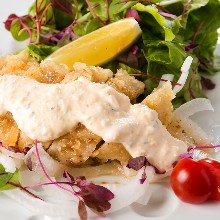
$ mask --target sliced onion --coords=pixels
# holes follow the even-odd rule
[[[43,215],[47,215],[53,217],[73,218],[78,218],[78,210],[77,212],[78,204],[75,202],[63,202],[63,205],[45,202],[39,199],[37,199],[31,196],[19,189],[16,189],[8,191],[3,191],[3,193],[7,195],[9,197],[25,207],[36,214]],[[57,191],[53,192],[56,193],[56,192]]]
[[[198,112],[207,110],[211,111],[215,111],[214,110],[209,99],[203,98],[197,98],[187,102],[179,107],[179,108],[175,110],[172,117],[175,118],[179,118],[184,119],[182,118],[187,118]]]
[[[38,149],[40,156],[41,159],[47,172],[50,176],[54,176],[54,177],[58,176],[62,176],[64,169],[65,171],[65,166],[60,163],[52,158],[44,149],[41,143],[38,143]],[[27,165],[31,162],[33,172],[34,171],[39,172],[39,170],[41,170],[38,157],[37,156],[35,147],[32,147],[25,156],[24,160]]]
[[[12,158],[8,160],[12,161],[11,160],[13,157],[13,161],[15,162],[11,162],[11,164],[13,163],[13,167],[15,164],[15,167],[20,169],[20,167],[21,167],[23,163],[24,155],[23,153],[16,153],[9,150],[3,147],[1,147],[0,150],[1,154],[4,155],[5,155],[5,157]],[[4,165],[7,166],[7,165],[8,164]],[[11,169],[14,170],[14,169],[15,168]],[[8,165],[9,167],[9,164]]]
[[[104,186],[110,190],[115,194],[115,198],[112,200],[111,204],[112,204],[111,208],[107,213],[113,212],[121,209],[130,205],[144,195],[149,186],[149,184],[152,180],[154,175],[154,171],[153,167],[147,167],[146,171],[147,177],[147,178],[144,183],[145,184],[140,184],[140,180],[143,172],[142,168],[135,177],[128,182],[124,184],[105,184]],[[148,200],[148,198],[145,199]]]
[[[182,73],[177,83],[181,85],[176,85],[173,89],[173,91],[175,94],[179,92],[184,86],[186,81],[189,74],[189,70],[193,60],[194,59],[190,56],[188,56],[185,60],[181,68],[181,71]]]
[[[16,153],[7,149],[3,147],[1,147],[0,150],[3,154],[11,157],[23,160],[24,158],[24,154],[22,153]]]
[[[20,171],[21,175],[21,184],[24,188],[27,183],[34,184],[34,187],[29,188],[28,190],[38,197],[43,199],[44,201],[33,197],[20,189],[5,191],[4,193],[33,212],[40,215],[45,215],[53,217],[72,218],[78,218],[78,198],[71,193],[63,189],[60,189],[56,184],[50,185],[36,186],[36,184],[41,183],[50,182],[45,176],[41,169],[38,158],[36,156],[36,149],[34,146],[24,157],[27,164],[30,159],[33,166],[33,171],[28,170],[26,166],[22,167]],[[110,201],[111,205],[111,209],[107,213],[113,212],[128,206],[137,200],[144,195],[149,186],[149,184],[152,180],[154,176],[154,169],[151,167],[147,167],[145,171],[147,176],[147,178],[144,183],[145,184],[140,184],[140,180],[142,177],[143,169],[137,172],[137,174],[132,177],[127,178],[121,177],[117,177],[118,179],[117,183],[101,184],[110,190],[115,195],[114,199]],[[45,169],[54,181],[57,179],[52,176],[62,176],[61,174],[66,168],[62,165],[61,165],[47,154],[47,153],[43,148],[41,144],[38,144],[38,150],[40,157]],[[91,217],[96,215],[93,212],[89,211],[89,216]],[[64,187],[70,189],[70,186],[66,186]],[[146,203],[148,198],[146,198],[145,203]]]
[[[74,218],[78,218],[78,202],[76,198],[72,198],[71,202],[71,197],[67,196],[66,199],[60,199],[60,193],[61,193],[60,189],[55,187],[48,190],[53,190],[53,197],[50,198],[50,202],[46,202],[35,198],[31,196],[19,189],[16,189],[8,191],[3,191],[6,195],[15,200],[31,211],[37,214],[46,215],[53,217]],[[139,179],[141,179],[142,173],[143,173],[143,169],[138,172],[136,176],[135,176],[130,180],[125,183],[107,184],[103,185],[114,193],[115,197],[111,202],[111,209],[105,213],[113,212],[128,206],[134,202],[139,198],[144,195],[149,186],[150,181],[153,179],[154,173],[154,169],[151,167],[147,167],[146,172],[147,178],[144,184],[140,184]],[[94,212],[89,211],[89,216],[91,217],[95,216]],[[68,192],[63,191],[64,194]]]
[[[188,118],[184,118],[186,119],[181,119],[180,124],[184,131],[192,137],[196,143],[200,145],[201,144],[209,144],[211,141],[209,137],[202,128],[198,126],[195,122]]]
[[[214,110],[209,100],[205,98],[198,98],[190,101],[180,106],[179,108],[174,111],[172,116],[171,123],[177,121],[178,121],[183,130],[192,137],[197,144],[208,144],[211,142],[209,137],[201,127],[200,127],[193,121],[189,118],[191,116],[198,112],[207,110],[211,111],[215,111]]]
[[[1,153],[0,156],[0,164],[2,164],[5,169],[6,172],[13,173],[16,171],[16,165],[13,159],[10,157]]]

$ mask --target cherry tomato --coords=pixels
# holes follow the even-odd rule
[[[199,161],[201,163],[204,165],[205,169],[207,169],[207,173],[208,171],[212,177],[212,182],[213,186],[212,193],[210,199],[215,200],[216,200],[220,201],[220,163],[217,161],[210,159],[206,158]]]
[[[207,171],[202,163],[193,160],[189,158],[186,158],[179,161],[174,168],[171,175],[171,186],[174,192],[181,200],[185,202],[194,204],[201,203],[205,201],[211,196],[212,192],[212,178]]]

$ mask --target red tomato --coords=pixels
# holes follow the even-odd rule
[[[213,186],[212,193],[210,199],[215,200],[216,200],[220,201],[220,163],[217,161],[210,159],[207,158],[199,161],[199,162],[203,164],[205,168],[206,170],[207,168],[207,172],[209,172],[212,177],[212,182]]]
[[[181,200],[185,202],[194,204],[201,203],[205,201],[211,196],[212,192],[212,179],[202,163],[193,160],[189,158],[187,158],[179,161],[176,166],[175,166],[171,175],[171,186],[174,192]]]

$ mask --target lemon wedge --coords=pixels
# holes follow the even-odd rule
[[[64,46],[59,49],[46,58],[46,60],[50,60],[56,63],[61,64],[66,64],[72,70],[74,62],[80,62],[85,63],[88,65],[101,65],[109,61],[115,57],[120,53],[130,46],[141,34],[141,30],[137,21],[133,18],[126,18],[110,24],[103,27],[83,36]]]

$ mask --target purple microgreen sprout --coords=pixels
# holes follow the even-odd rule
[[[129,159],[128,163],[126,167],[130,168],[128,169],[132,169],[136,171],[137,171],[146,166],[147,164],[147,160],[145,156],[140,156],[138,157]]]
[[[199,25],[197,29],[194,34],[192,41],[192,44],[195,44],[195,40],[198,34],[204,23],[204,21],[202,21]]]
[[[197,44],[195,44],[195,40],[198,34],[204,23],[204,21],[202,21],[195,32],[193,36],[193,38],[191,44],[190,44],[186,46],[185,47],[185,51],[188,52],[193,50],[199,47],[199,45]]]
[[[76,197],[79,199],[78,210],[79,215],[81,220],[85,220],[87,219],[87,215],[86,206],[99,216],[103,217],[105,216],[104,211],[110,210],[111,206],[111,205],[109,201],[113,199],[114,195],[111,191],[104,187],[99,185],[97,185],[88,180],[83,176],[74,177],[66,171],[64,171],[63,176],[67,181],[55,181],[50,177],[45,168],[42,162],[38,148],[38,144],[36,140],[35,143],[35,147],[37,158],[38,158],[39,164],[44,174],[49,181],[44,183],[34,184],[29,186],[23,187],[26,190],[30,188],[37,187],[41,186],[54,185]],[[70,186],[72,190],[63,186]],[[78,190],[75,189],[77,188]]]
[[[192,0],[188,0],[183,9],[181,17],[182,16],[183,18],[185,14],[189,6],[189,5]]]
[[[65,13],[70,15],[73,16],[73,8],[71,4],[72,3],[70,3],[66,0],[61,0],[63,1],[57,0],[50,0],[51,3],[53,7],[54,8]]]
[[[128,9],[126,12],[125,16],[126,18],[133,17],[136,21],[140,21],[141,20],[139,15],[137,11],[134,9]]]
[[[163,174],[167,171],[161,172],[157,169],[159,168],[157,168],[149,162],[145,156],[138,156],[140,157],[132,158],[128,161],[128,163],[126,167],[130,168],[128,169],[132,169],[136,171],[137,171],[143,168],[144,168],[141,179],[139,179],[141,185],[142,184],[143,184],[147,178],[146,171],[147,166],[152,166],[154,169],[156,174]]]
[[[136,171],[137,171],[143,168],[144,166],[144,171],[143,171],[141,179],[139,179],[140,184],[143,184],[145,182],[146,178],[147,178],[146,173],[147,160],[145,156],[140,156],[138,157],[129,159],[128,163],[126,167],[130,169],[132,169]]]
[[[75,196],[76,196],[78,195],[74,192],[62,186],[55,181],[50,177],[46,171],[46,170],[42,162],[39,152],[38,148],[38,144],[36,140],[35,143],[35,147],[37,156],[39,163],[39,164],[45,176],[51,183],[56,185],[58,187],[64,190],[65,191],[69,192],[70,193]]]
[[[104,26],[107,24],[95,13],[94,8],[90,3],[88,0],[85,0],[85,1],[87,4],[89,9],[94,17],[95,18]]]
[[[186,46],[185,47],[185,51],[188,52],[193,50],[199,47],[199,45],[197,44],[190,44]]]
[[[140,48],[136,45],[135,44],[132,48],[132,54],[135,55],[138,53],[139,49]]]
[[[8,184],[15,187],[19,188],[24,191],[28,194],[32,196],[37,199],[39,199],[43,201],[43,200],[31,192],[26,189],[26,187],[23,187],[19,184],[14,183],[9,181],[9,182],[6,183]]]

